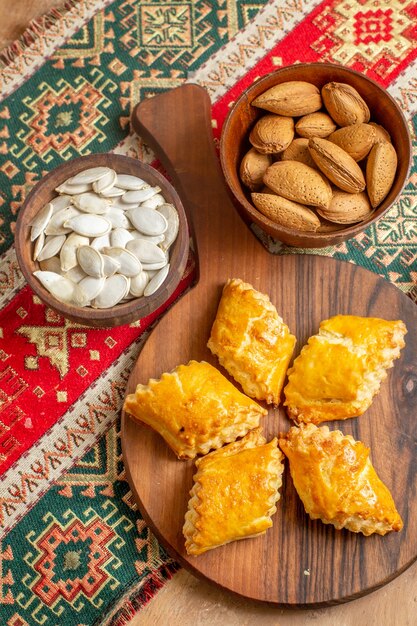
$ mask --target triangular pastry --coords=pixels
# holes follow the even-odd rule
[[[368,448],[361,441],[356,441],[349,435],[344,436],[340,430],[330,432],[327,426],[319,427],[311,424],[291,428],[285,437],[279,438],[279,445],[289,460],[290,470],[294,485],[306,511],[312,519],[318,519],[327,524],[333,524],[338,530],[343,528],[368,535],[375,533],[383,535],[389,532],[402,530],[403,523],[389,490],[378,476],[370,460]]]
[[[211,330],[211,335],[207,344],[212,353],[218,357],[220,363],[241,386],[244,392],[251,397],[278,405],[289,362],[292,356],[296,339],[290,332],[267,295],[256,290],[249,284],[239,279],[230,279],[224,286],[216,317]]]
[[[161,435],[180,459],[191,459],[200,454],[204,454],[244,435],[250,430],[258,426],[261,417],[267,414],[266,410],[241,392],[214,367],[205,361],[199,362],[192,360],[186,365],[181,365],[169,373],[164,373],[159,380],[151,379],[147,385],[138,384],[135,393],[127,395],[123,408],[134,417],[149,425]]]
[[[279,490],[282,483],[283,456],[277,445],[276,437],[267,444],[259,429],[255,429],[239,440],[196,460],[197,471],[194,477],[194,485],[190,493],[189,507],[185,517],[183,531],[187,553],[191,555],[199,555],[206,551],[236,540],[256,536],[263,533],[272,526],[271,516],[276,512],[276,504],[280,497]]]
[[[288,382],[284,389],[285,401],[289,417],[298,423],[305,422],[318,424],[323,421],[344,419],[361,415],[371,405],[373,397],[379,390],[381,382],[387,375],[386,370],[393,366],[393,361],[399,357],[401,348],[405,346],[404,337],[407,331],[403,321],[388,321],[376,318],[347,315],[337,315],[320,323],[319,333],[310,338],[288,372]]]

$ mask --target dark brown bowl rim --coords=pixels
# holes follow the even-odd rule
[[[385,88],[373,79],[360,72],[341,65],[329,63],[315,62],[311,63],[302,63],[277,69],[261,77],[244,90],[240,97],[236,100],[226,116],[221,132],[220,143],[220,162],[229,190],[234,198],[245,210],[248,215],[257,223],[263,223],[277,232],[276,238],[279,239],[278,231],[291,237],[297,237],[301,239],[307,236],[318,243],[332,239],[337,240],[336,244],[348,239],[365,230],[380,219],[393,205],[401,195],[409,177],[411,167],[412,147],[411,137],[407,122],[401,109],[395,100]],[[244,100],[251,104],[250,96],[251,90],[270,79],[274,75],[283,75],[287,73],[314,67],[327,68],[350,75],[355,75],[366,81],[387,97],[398,113],[402,122],[408,142],[407,148],[408,160],[404,180],[398,192],[388,205],[378,214],[373,213],[369,219],[335,231],[327,232],[302,231],[285,227],[277,224],[262,214],[248,201],[242,187],[242,199],[235,194],[226,163],[225,152],[225,137],[228,132],[234,113]],[[327,245],[336,245],[332,242]]]
[[[135,158],[110,152],[103,152],[74,158],[57,166],[40,179],[33,187],[20,208],[16,222],[15,231],[15,247],[19,266],[27,282],[32,289],[45,304],[68,319],[91,326],[104,327],[120,326],[138,319],[142,311],[146,317],[158,308],[172,295],[179,283],[187,262],[189,237],[187,217],[180,197],[170,182],[157,170],[151,166]],[[155,293],[148,297],[139,297],[107,309],[94,309],[90,307],[79,307],[60,302],[49,293],[33,275],[27,266],[22,260],[23,247],[26,243],[24,230],[29,225],[24,223],[26,209],[35,199],[39,189],[47,185],[50,179],[56,175],[58,171],[62,172],[62,179],[56,183],[58,185],[71,175],[76,175],[78,166],[89,162],[88,167],[94,167],[97,160],[97,166],[104,165],[111,167],[110,162],[129,163],[138,168],[138,175],[145,179],[149,178],[164,189],[168,189],[178,212],[180,221],[180,227],[177,240],[173,245],[173,249],[186,249],[187,253],[177,255],[177,271],[171,271],[175,266],[171,267],[168,276]]]

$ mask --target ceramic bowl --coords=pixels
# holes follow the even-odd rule
[[[15,242],[17,257],[20,267],[30,287],[45,304],[67,318],[78,323],[93,327],[112,327],[130,323],[148,315],[160,307],[173,293],[181,280],[187,261],[189,246],[189,232],[185,212],[179,196],[165,177],[152,167],[132,158],[111,153],[101,153],[75,159],[62,164],[48,174],[37,183],[28,196],[19,212],[15,233]],[[105,309],[86,307],[79,307],[59,301],[45,289],[32,273],[39,268],[39,263],[33,260],[34,243],[30,241],[31,223],[38,212],[53,198],[57,196],[56,187],[79,172],[97,166],[108,166],[120,174],[130,174],[141,178],[153,186],[159,186],[166,201],[175,205],[179,218],[179,232],[176,240],[169,250],[170,262],[170,270],[163,284],[150,296],[137,298]]]
[[[411,140],[406,121],[398,104],[382,86],[364,75],[341,66],[321,63],[310,63],[281,68],[257,80],[244,91],[233,105],[223,126],[220,144],[220,155],[223,172],[238,209],[246,220],[256,224],[264,231],[276,239],[288,245],[305,248],[318,248],[335,245],[356,235],[381,218],[390,208],[400,195],[408,177],[411,160]],[[320,89],[328,82],[348,83],[356,89],[366,102],[371,112],[371,120],[383,126],[389,133],[398,156],[398,165],[394,182],[389,193],[368,219],[359,223],[348,225],[330,225],[324,226],[316,232],[305,232],[280,226],[260,213],[251,202],[250,191],[240,182],[239,169],[242,158],[251,146],[248,139],[250,131],[258,119],[267,112],[250,104],[256,97],[270,88],[285,81],[305,81],[313,83]]]

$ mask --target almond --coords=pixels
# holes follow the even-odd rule
[[[330,205],[327,209],[319,209],[318,212],[322,217],[329,221],[341,224],[349,224],[359,222],[367,218],[372,212],[372,208],[365,192],[354,194],[341,191],[335,191],[332,198]]]
[[[370,122],[370,124],[375,130],[375,137],[374,141],[375,143],[380,142],[385,142],[392,143],[390,135],[384,127],[374,122]]]
[[[371,124],[359,123],[361,124],[355,124],[341,128],[329,135],[327,139],[347,152],[355,161],[359,161],[366,157],[375,142],[376,130]]]
[[[267,154],[277,153],[282,151],[292,142],[294,135],[294,123],[292,118],[275,115],[265,115],[258,120],[252,130],[249,137],[249,141],[260,153]]]
[[[309,140],[306,138],[295,138],[291,143],[281,154],[281,160],[297,161],[305,164],[317,170],[317,166],[312,158],[308,148],[308,144]]]
[[[328,233],[335,232],[339,230],[341,230],[346,226],[342,224],[337,224],[329,221],[323,218],[321,220],[321,224],[317,232],[322,233]]]
[[[329,82],[322,89],[322,98],[326,109],[338,126],[346,126],[358,123],[367,123],[370,118],[370,112],[367,105],[355,88],[348,84],[343,83]]]
[[[254,190],[259,189],[263,183],[263,176],[266,170],[272,164],[272,157],[268,154],[260,154],[255,148],[251,148],[245,155],[242,160],[240,167],[240,177],[244,185],[250,188],[249,189]]]
[[[253,100],[251,104],[257,107],[270,111],[279,115],[297,117],[317,111],[321,108],[322,102],[319,89],[314,85],[308,82],[300,81],[288,81],[270,88]]]
[[[260,212],[274,222],[284,227],[304,231],[316,231],[321,224],[320,220],[312,210],[278,195],[263,193],[251,193],[253,203]]]
[[[304,116],[296,122],[295,129],[299,136],[304,138],[319,137],[325,138],[336,130],[336,125],[330,116],[323,112],[316,112]]]
[[[308,205],[316,207],[327,208],[331,202],[332,192],[330,184],[320,172],[304,164],[297,161],[281,161],[273,164],[268,168],[264,176],[264,183],[277,194],[285,198],[303,205]]]
[[[325,139],[319,138],[314,138],[309,140],[309,149],[312,157],[321,171],[326,175],[331,182],[344,191],[351,193],[357,193],[364,190],[365,186],[365,179],[361,169],[351,156],[341,148],[335,144]]]
[[[371,204],[375,208],[381,203],[388,194],[392,186],[395,176],[397,165],[397,154],[392,144],[387,142],[378,142],[373,146],[368,157],[366,167],[366,175],[367,189]]]

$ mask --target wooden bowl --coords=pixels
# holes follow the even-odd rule
[[[152,167],[130,157],[109,153],[101,153],[74,159],[59,166],[39,181],[32,190],[21,208],[17,220],[15,234],[15,242],[17,257],[20,267],[29,285],[44,303],[62,315],[78,323],[94,327],[112,327],[133,322],[152,313],[170,297],[178,285],[185,269],[189,248],[189,233],[185,212],[179,196],[168,180]],[[32,260],[34,244],[30,240],[30,226],[34,217],[52,198],[57,196],[55,189],[61,183],[85,169],[99,166],[107,166],[119,173],[128,174],[140,177],[150,184],[159,186],[165,199],[176,207],[180,223],[178,237],[170,249],[170,271],[165,281],[153,295],[134,299],[107,309],[95,309],[91,307],[78,307],[58,301],[45,289],[32,273],[39,268],[39,263]]]
[[[253,222],[274,238],[288,245],[306,248],[318,248],[337,244],[356,235],[367,228],[386,213],[397,199],[407,181],[411,162],[411,140],[407,124],[401,110],[395,100],[378,83],[355,71],[338,65],[319,63],[312,63],[284,67],[263,77],[246,89],[232,107],[223,126],[220,144],[221,164],[225,178],[242,216],[249,222]],[[328,82],[341,82],[350,84],[357,90],[367,103],[371,112],[371,120],[381,124],[389,133],[398,156],[398,167],[393,185],[388,195],[367,220],[351,225],[333,225],[334,229],[327,233],[326,227],[316,232],[303,232],[278,225],[259,212],[251,202],[249,190],[240,182],[239,169],[242,158],[251,146],[248,139],[250,131],[258,119],[267,112],[250,104],[259,95],[271,87],[284,82],[297,80],[311,82],[320,89]]]

